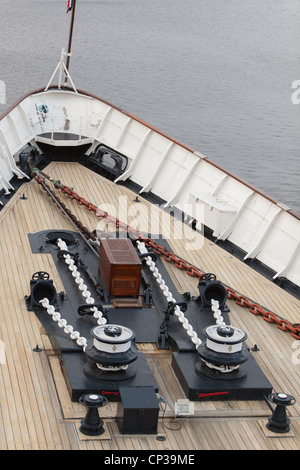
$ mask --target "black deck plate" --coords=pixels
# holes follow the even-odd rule
[[[84,354],[64,353],[62,355],[62,367],[69,392],[72,401],[78,401],[83,394],[92,393],[96,393],[105,396],[111,401],[119,401],[120,397],[119,391],[119,387],[145,387],[143,386],[152,387],[158,393],[158,387],[145,358],[143,354],[139,352],[137,360],[133,363],[136,370],[136,376],[128,380],[115,381],[107,380],[100,380],[91,378],[84,373],[84,367],[86,363]]]
[[[158,312],[155,308],[128,308],[124,309],[115,308],[110,310],[109,308],[107,316],[110,323],[125,326],[133,330],[136,334],[135,343],[141,343],[147,342],[156,343],[161,322],[161,318]]]

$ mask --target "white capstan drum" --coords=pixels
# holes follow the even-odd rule
[[[240,329],[229,325],[213,325],[208,327],[204,330],[204,334],[206,337],[206,342],[204,342],[197,348],[198,360],[196,364],[196,368],[197,372],[206,374],[207,369],[220,376],[227,374],[229,379],[232,372],[237,379],[238,375],[237,372],[240,365],[247,361],[249,357],[249,351],[244,342],[247,338],[246,333]],[[242,376],[241,372],[238,376]]]
[[[107,324],[94,327],[91,332],[93,339],[93,344],[85,350],[88,361],[85,367],[85,373],[94,378],[102,378],[103,373],[107,373],[108,379],[110,375],[113,380],[123,379],[126,371],[126,376],[135,373],[132,368],[130,370],[129,365],[137,359],[138,354],[134,343],[135,333],[127,327],[113,324]]]

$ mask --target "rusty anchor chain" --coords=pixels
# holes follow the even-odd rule
[[[42,188],[47,194],[65,214],[71,222],[83,235],[87,240],[91,240],[96,241],[96,235],[85,227],[82,223],[67,207],[61,200],[59,197],[58,198],[46,183],[45,184],[45,179],[40,175],[36,176],[36,181],[40,184]]]
[[[58,203],[65,212],[81,232],[82,232],[86,239],[96,240],[96,233],[88,230],[61,201],[60,199],[56,197],[45,182],[45,178],[49,179],[53,184],[55,188],[60,190],[66,196],[85,208],[88,211],[92,212],[99,218],[105,218],[107,222],[112,224],[118,229],[124,230],[131,238],[140,240],[155,253],[167,261],[172,263],[179,269],[183,270],[192,277],[200,279],[205,274],[190,263],[167,250],[161,245],[156,243],[150,238],[146,237],[141,231],[135,229],[112,216],[77,194],[73,189],[61,184],[60,180],[55,180],[44,173],[42,175],[36,168],[36,179],[48,193],[50,192],[53,197],[57,199]],[[262,317],[266,322],[275,324],[280,330],[289,332],[295,339],[300,340],[300,323],[292,323],[280,317],[276,314],[238,292],[234,289],[224,284],[227,291],[227,298],[236,302],[236,304],[244,308],[248,308],[250,313]]]

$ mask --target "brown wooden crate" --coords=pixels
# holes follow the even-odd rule
[[[101,241],[99,259],[99,271],[101,276],[110,295],[115,296],[127,296],[138,297],[139,293],[141,274],[141,262],[130,240],[128,239],[102,239]]]

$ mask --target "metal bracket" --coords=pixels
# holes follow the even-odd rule
[[[146,289],[145,290],[143,296],[144,300],[144,304],[149,306],[152,305],[153,301],[152,303],[152,289],[148,288]]]
[[[157,255],[153,252],[148,252],[146,253],[138,253],[138,255],[141,260],[142,261],[149,256],[151,257],[154,262],[157,260]]]
[[[160,331],[158,336],[157,347],[160,349],[169,349],[168,340],[167,326],[170,319],[170,316],[174,314],[174,310],[176,306],[179,306],[184,313],[187,309],[187,303],[185,302],[174,302],[170,301],[169,303],[168,301],[168,308],[164,310],[165,317],[160,327]]]

